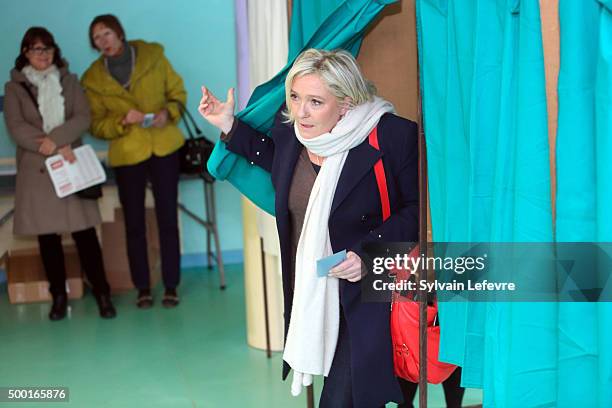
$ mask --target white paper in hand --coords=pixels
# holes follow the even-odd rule
[[[76,160],[72,165],[60,155],[55,155],[50,157],[45,160],[45,165],[50,176],[56,193],[58,197],[62,198],[74,193],[92,186],[106,181],[106,175],[102,166],[93,149],[90,145],[83,145],[73,150]]]
[[[155,115],[154,113],[148,113],[144,115],[144,118],[141,124],[141,127],[144,128],[148,128],[152,126],[154,121]]]

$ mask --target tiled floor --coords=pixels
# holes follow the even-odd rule
[[[114,320],[106,321],[99,318],[94,300],[90,295],[71,303],[70,317],[60,322],[50,322],[47,318],[49,304],[9,305],[5,284],[0,285],[0,386],[67,386],[70,390],[70,402],[66,404],[21,403],[14,405],[19,408],[64,407],[160,408],[253,407],[306,407],[305,395],[295,398],[290,396],[288,383],[281,382],[281,353],[276,353],[269,361],[262,351],[249,348],[246,342],[242,265],[229,265],[226,271],[228,287],[223,292],[218,289],[216,273],[199,268],[185,269],[180,289],[181,303],[177,309],[165,310],[159,303],[159,291],[154,309],[139,310],[133,306],[134,294],[130,293],[114,297],[119,316]],[[442,407],[443,396],[440,386],[430,386],[430,407]],[[481,391],[467,390],[465,405],[476,403],[481,400]],[[315,384],[315,390],[320,392],[321,384],[319,379]],[[9,407],[6,403],[0,403],[0,408]]]

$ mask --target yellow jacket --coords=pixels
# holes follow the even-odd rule
[[[113,167],[136,164],[145,161],[153,155],[165,156],[178,150],[184,143],[183,135],[177,126],[180,119],[180,106],[172,100],[178,100],[185,105],[186,95],[182,78],[176,73],[164,55],[162,45],[136,40],[128,43],[135,48],[136,56],[135,66],[131,75],[129,89],[124,89],[110,74],[105,66],[103,56],[96,60],[84,74],[81,80],[91,107],[91,133],[98,138],[109,140],[109,165]],[[130,109],[135,109],[145,113],[156,113],[165,108],[169,111],[169,120],[164,128],[143,128],[138,125],[122,125],[121,121]]]

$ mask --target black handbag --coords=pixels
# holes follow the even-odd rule
[[[214,143],[204,136],[202,132],[198,127],[193,117],[182,102],[177,100],[170,101],[177,103],[181,112],[181,118],[188,134],[188,137],[179,151],[180,168],[180,172],[184,174],[209,176],[206,164],[211,155],[212,151],[214,147]]]
[[[76,194],[79,198],[86,199],[93,199],[93,200],[101,198],[103,195],[102,184],[97,184],[76,192]]]

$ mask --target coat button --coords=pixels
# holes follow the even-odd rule
[[[45,170],[44,172],[44,168],[40,168],[39,171],[41,174],[44,174]]]
[[[249,163],[252,165],[254,165],[254,162],[252,161]]]
[[[362,215],[361,217],[361,221],[364,222],[368,219],[367,215]]]

